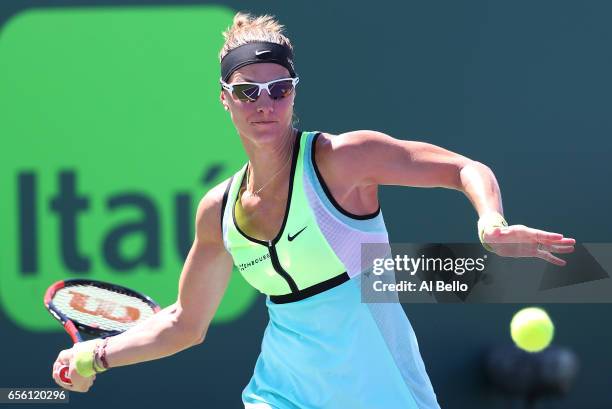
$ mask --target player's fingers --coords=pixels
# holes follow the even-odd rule
[[[57,361],[55,361],[52,368],[52,376],[55,381],[56,379],[56,382],[60,381],[59,375],[59,371],[62,365]]]
[[[85,378],[86,380],[82,386],[81,388],[81,392],[88,392],[91,387],[92,386],[94,381],[94,377],[92,376],[93,377]]]
[[[574,245],[576,244],[576,240],[574,238],[570,238],[564,237],[564,238],[559,240],[555,242],[555,244],[568,245]]]
[[[58,386],[63,387],[63,386],[59,378],[59,376],[57,372],[53,371],[52,373],[52,377],[54,381]]]
[[[557,253],[566,254],[574,252],[575,248],[572,246],[565,246],[553,245],[551,251]]]
[[[552,233],[534,229],[537,241],[542,243],[564,245],[575,245],[577,241],[573,238],[565,237],[561,234],[557,233]]]
[[[538,240],[541,242],[549,244],[568,245],[575,245],[577,241],[573,238],[563,237],[559,239],[548,239]]]
[[[89,389],[89,385],[86,383],[81,383],[73,380],[73,384],[66,389],[68,389],[75,392],[81,392],[79,393],[85,392]]]
[[[563,237],[563,235],[559,233],[554,233],[532,228],[529,228],[529,233],[535,235],[538,242],[548,241],[561,240]]]
[[[549,244],[539,243],[538,248],[539,249],[550,252],[565,254],[571,253],[575,250],[573,246],[553,245]]]
[[[71,359],[73,355],[73,351],[70,349],[66,350],[62,350],[59,354],[57,359],[61,364],[65,365],[69,365]]]
[[[75,368],[71,367],[68,374],[72,382],[71,391],[85,393],[83,392],[87,392],[92,385],[96,375],[89,377],[83,377],[77,372]]]
[[[72,383],[70,390],[77,392],[81,392],[85,380],[86,379],[79,375],[74,366],[71,366],[68,371],[68,376],[70,379]]]
[[[536,257],[540,258],[546,261],[559,266],[565,266],[567,262],[553,255],[549,252],[544,250],[538,249],[537,250]]]

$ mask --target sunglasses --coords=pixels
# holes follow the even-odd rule
[[[255,102],[259,97],[262,90],[266,90],[273,100],[277,100],[289,96],[293,91],[299,81],[299,77],[293,78],[283,78],[264,83],[251,83],[247,82],[228,84],[222,80],[220,81],[222,88],[230,92],[238,99],[243,102]]]

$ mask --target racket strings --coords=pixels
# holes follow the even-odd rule
[[[125,331],[155,314],[151,306],[139,298],[125,293],[97,287],[90,285],[74,285],[59,289],[52,298],[53,305],[63,314],[76,323],[106,331]]]

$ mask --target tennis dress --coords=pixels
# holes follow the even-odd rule
[[[316,166],[314,155],[318,132],[298,132],[291,163],[290,182],[284,220],[277,236],[269,241],[256,240],[243,232],[236,220],[235,205],[249,164],[244,165],[231,179],[225,191],[221,218],[224,244],[245,280],[265,295],[269,318],[252,378],[243,391],[242,398],[245,408],[278,409],[421,409],[440,408],[420,354],[415,334],[407,317],[399,303],[365,303],[361,301],[361,243],[389,243],[381,209],[370,215],[352,215],[341,208],[330,193]]]

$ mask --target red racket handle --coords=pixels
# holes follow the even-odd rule
[[[68,376],[69,366],[63,365],[59,370],[59,377],[61,381],[69,385],[73,385],[72,384],[70,377]]]

